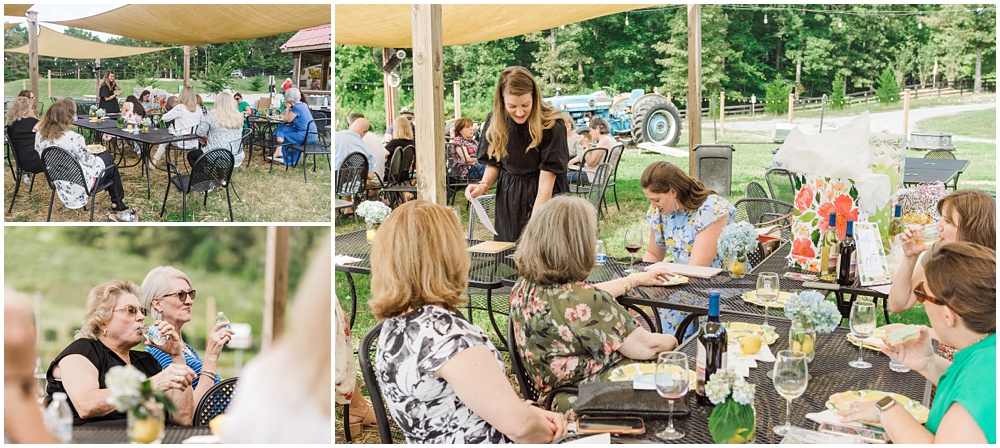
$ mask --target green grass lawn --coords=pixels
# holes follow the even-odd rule
[[[39,82],[39,100],[45,103],[46,107],[50,105],[50,97],[70,97],[78,99],[82,99],[84,95],[97,95],[97,79],[51,79],[51,95],[48,86],[48,80],[42,77]],[[263,93],[268,93],[268,86],[264,85],[260,90],[254,91],[250,89],[250,78],[244,79],[237,79],[233,78],[230,87],[244,94]],[[15,96],[22,90],[30,87],[30,81],[26,79],[4,82],[4,96]],[[178,92],[178,87],[184,84],[181,79],[159,81],[158,87],[170,92]],[[143,87],[138,85],[134,79],[119,79],[118,82],[125,96],[132,94],[134,88]],[[201,81],[193,81],[190,83],[198,93],[206,93],[204,85]]]
[[[961,136],[988,139],[996,139],[996,117],[997,109],[990,109],[964,112],[950,116],[924,120],[918,123],[918,127],[922,129],[933,129],[943,132],[950,132],[957,136]]]

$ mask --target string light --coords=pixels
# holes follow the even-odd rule
[[[842,19],[838,18],[838,28],[843,28],[843,24]]]
[[[918,29],[922,29],[923,25],[922,21],[922,17],[918,17]]]
[[[626,12],[625,25],[626,26],[630,25],[629,24],[629,16],[628,12]]]
[[[765,13],[763,21],[764,24],[768,24],[768,18],[766,13]]]

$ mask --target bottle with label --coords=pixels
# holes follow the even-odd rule
[[[62,392],[57,392],[53,394],[53,398],[47,409],[47,421],[50,431],[56,439],[63,443],[67,443],[71,442],[73,433],[73,415],[68,403],[67,395]]]
[[[843,286],[850,286],[855,283],[856,271],[856,244],[853,235],[853,230],[854,220],[848,220],[844,239],[840,242],[838,258],[838,268],[837,283]]]
[[[601,240],[597,240],[596,245],[596,265],[601,266],[605,265],[607,258],[603,241]]]
[[[717,372],[725,369],[727,364],[727,349],[728,341],[725,327],[720,321],[719,307],[720,295],[718,291],[710,291],[709,296],[708,318],[701,324],[699,333],[697,337],[697,356],[696,361],[697,383],[696,395],[699,403],[705,405],[712,405],[706,394],[706,385],[708,380]]]
[[[897,204],[894,210],[894,216],[889,225],[888,230],[888,234],[890,243],[890,247],[896,246],[899,242],[899,236],[905,231],[905,227],[901,219],[901,205]]]
[[[836,225],[837,213],[830,213],[828,229],[822,235],[820,241],[821,257],[819,274],[820,280],[824,281],[833,282],[836,278],[838,265],[837,265],[839,245],[839,238],[837,234]]]

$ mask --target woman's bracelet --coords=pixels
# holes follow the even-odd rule
[[[625,292],[622,294],[626,294],[628,293],[632,290],[634,286],[630,276],[626,276],[628,277],[623,277],[623,281],[625,288]]]
[[[213,378],[214,381],[214,378],[218,375],[217,372],[205,369],[202,369],[200,375],[202,375],[209,374],[211,378]]]

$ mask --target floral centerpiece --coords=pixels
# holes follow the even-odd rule
[[[816,337],[817,333],[826,334],[832,332],[838,325],[843,318],[835,303],[826,300],[825,295],[813,290],[808,290],[792,295],[787,302],[784,309],[786,317],[792,321],[789,338],[791,349],[801,351],[806,355],[808,361],[813,360]]]
[[[754,406],[755,386],[736,374],[730,369],[715,372],[706,384],[706,395],[715,406],[708,420],[710,433],[715,443],[750,443],[754,442],[755,420],[755,410]]]
[[[724,262],[727,269],[733,276],[739,278],[743,276],[750,268],[747,262],[747,255],[757,249],[759,242],[757,232],[749,222],[744,221],[728,225],[723,230],[718,241],[718,256]]]
[[[89,106],[89,110],[90,114],[91,117],[95,117],[97,109],[98,109],[96,105],[93,104]]]
[[[152,120],[148,117],[145,117],[140,120],[140,124],[142,128],[142,132],[149,132],[149,128],[152,124]]]
[[[366,237],[370,243],[374,241],[378,226],[389,216],[391,209],[385,204],[379,201],[363,201],[357,208],[356,214],[364,218],[367,226]]]
[[[107,402],[115,407],[117,411],[126,413],[128,441],[132,443],[159,443],[163,438],[166,412],[176,412],[175,404],[162,390],[153,390],[151,382],[145,375],[132,366],[113,366],[105,376],[105,381],[109,394]]]
[[[101,118],[102,118],[106,115],[106,111],[102,108],[97,108],[95,111],[95,113],[96,117]]]

